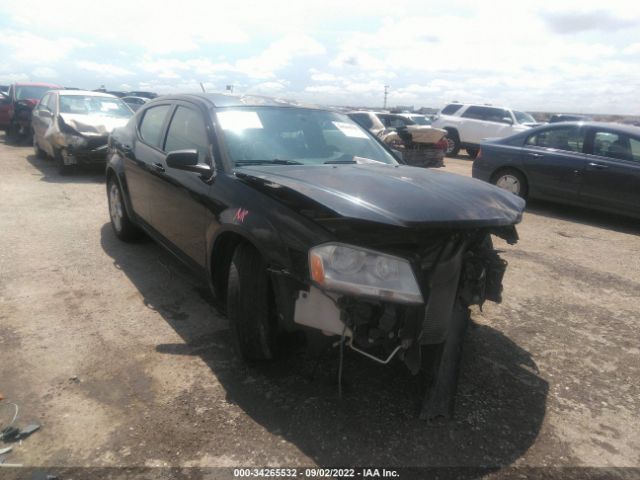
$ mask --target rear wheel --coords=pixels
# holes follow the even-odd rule
[[[227,313],[234,339],[235,346],[241,356],[246,360],[263,360],[275,358],[278,340],[277,320],[273,296],[269,283],[266,265],[261,255],[254,247],[247,243],[240,243],[235,251],[229,270],[227,293]]]
[[[523,198],[526,198],[528,193],[528,187],[526,179],[522,173],[514,169],[509,168],[498,171],[492,178],[491,183],[510,192]]]
[[[113,230],[117,237],[124,241],[132,241],[137,239],[141,236],[142,232],[131,220],[127,212],[124,202],[124,198],[118,181],[112,176],[107,183],[107,191],[110,217]]]

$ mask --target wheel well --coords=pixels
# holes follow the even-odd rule
[[[450,135],[459,139],[459,135],[457,129],[450,127],[444,127],[444,131],[445,129],[448,133]]]
[[[230,265],[235,251],[239,244],[245,243],[256,249],[261,254],[255,245],[240,234],[233,232],[223,232],[216,240],[213,246],[210,263],[211,279],[213,286],[216,303],[223,308],[226,306],[227,290],[227,285]],[[271,290],[273,287],[269,281]]]

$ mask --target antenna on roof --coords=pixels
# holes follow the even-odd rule
[[[203,93],[207,93],[206,92],[205,88],[202,82],[200,82],[200,85]]]

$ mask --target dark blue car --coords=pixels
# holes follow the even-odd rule
[[[473,163],[473,177],[492,183],[524,198],[538,198],[565,203],[586,206],[597,209],[640,218],[640,128],[621,124],[590,122],[565,122],[538,127],[506,138],[482,142],[480,153]]]

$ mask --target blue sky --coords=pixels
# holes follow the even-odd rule
[[[444,2],[370,0],[366,2],[326,1],[200,2],[189,0],[171,3],[114,0],[104,3],[58,0],[54,3],[25,0],[0,3],[0,83],[19,81],[45,81],[92,89],[104,84],[108,89],[148,89],[160,92],[198,91],[200,81],[211,91],[224,90],[226,84],[233,84],[237,93],[255,93],[329,104],[381,106],[384,86],[389,84],[389,105],[441,106],[453,100],[507,105],[519,109],[595,113],[640,114],[640,2],[580,0],[540,1]]]

